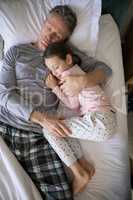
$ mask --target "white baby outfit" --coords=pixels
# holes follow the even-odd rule
[[[116,126],[116,116],[115,111],[111,105],[109,99],[105,94],[102,88],[98,84],[97,86],[86,88],[81,91],[77,96],[68,96],[62,92],[59,86],[56,86],[53,91],[61,101],[60,104],[61,104],[59,113],[66,117],[64,121],[65,125],[70,129],[72,133],[66,138],[65,136],[64,138],[55,136],[54,133],[49,133],[44,127],[43,132],[45,137],[51,145],[61,159],[67,166],[71,166],[77,159],[82,157],[82,152],[80,144],[77,139],[89,140],[97,142],[102,142],[109,138],[114,134]],[[74,65],[73,67],[65,71],[60,75],[60,79],[65,76],[70,75],[81,75],[85,73],[80,68],[78,65]],[[67,111],[66,107],[68,107],[68,113],[64,113],[63,110]],[[71,108],[71,113],[69,112]]]

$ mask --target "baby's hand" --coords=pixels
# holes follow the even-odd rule
[[[50,73],[47,77],[46,79],[46,83],[45,81],[47,87],[51,88],[52,89],[58,85],[58,79]]]

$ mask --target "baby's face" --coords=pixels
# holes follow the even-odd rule
[[[45,61],[46,66],[47,66],[52,73],[52,74],[58,78],[60,78],[60,76],[62,73],[64,71],[70,67],[68,66],[66,60],[64,60],[58,57],[58,56],[54,56],[50,58],[46,58]]]

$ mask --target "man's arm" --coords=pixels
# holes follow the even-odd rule
[[[73,45],[71,44],[69,44],[72,49],[74,53],[75,54],[79,56],[81,60],[81,66],[80,66],[83,71],[89,74],[90,72],[94,72],[90,75],[93,75],[94,77],[93,81],[97,84],[98,83],[105,83],[106,79],[107,81],[108,79],[112,74],[112,69],[105,63],[94,58],[88,56],[88,55],[81,51]],[[87,77],[90,78],[90,76]]]
[[[83,88],[90,87],[94,86],[98,84],[105,84],[109,77],[111,77],[112,73],[112,69],[107,65],[104,63],[93,58],[89,57],[84,53],[80,51],[76,48],[74,46],[70,45],[74,52],[74,54],[78,55],[81,58],[82,62],[81,66],[80,66],[83,71],[87,73],[85,75],[75,76],[70,76],[64,77],[62,82],[63,84],[61,87],[62,90],[65,94],[70,95],[77,95]]]
[[[42,127],[43,127],[48,130],[50,134],[54,134],[58,137],[65,137],[71,134],[71,130],[69,130],[69,128],[64,124],[63,120],[58,119],[57,117],[52,117],[51,115],[51,117],[46,113],[41,113],[37,111],[33,111],[31,114],[30,119],[33,122],[38,124]]]
[[[48,116],[47,112],[43,113],[42,113],[38,111],[34,111],[32,105],[27,102],[24,98],[25,97],[20,96],[19,93],[16,82],[16,77],[15,68],[17,55],[17,51],[16,47],[12,47],[7,53],[3,61],[3,63],[0,69],[0,105],[7,109],[8,111],[24,120],[30,120],[35,123],[39,124],[41,127],[45,127],[50,132],[54,133],[58,136],[66,136],[71,133],[61,120],[57,119],[54,116],[53,118]]]
[[[29,104],[24,98],[25,97],[20,96],[19,91],[18,87],[17,89],[16,78],[16,74],[15,69],[17,54],[17,49],[16,47],[12,47],[7,53],[4,58],[3,61],[3,63],[0,69],[0,105],[7,109],[8,111],[21,118],[25,120],[29,120],[30,115],[33,109],[32,105]]]
[[[94,71],[86,73],[84,76],[80,76],[79,78],[79,82],[82,86],[84,88],[93,86],[98,85],[100,85],[106,83],[106,82],[111,75],[107,75],[107,74],[103,69],[99,68],[95,69],[94,70]]]
[[[90,61],[89,63],[89,58],[88,58],[86,63],[84,62],[82,62],[81,69],[85,72],[87,72],[84,75],[80,75],[76,76],[72,75],[64,77],[62,81],[63,85],[62,84],[61,89],[65,94],[70,95],[77,95],[81,90],[85,88],[94,86],[100,84],[98,85],[102,85],[105,84],[108,79],[112,74],[112,70],[107,65],[102,62],[97,61],[94,59],[90,58],[91,63]]]
[[[96,84],[105,83],[112,74],[112,70],[108,65],[101,61],[99,61],[96,59],[88,56],[84,53],[80,51],[77,49],[75,49],[75,51],[80,58],[81,58],[82,62],[81,61],[81,66],[80,66],[83,71],[89,74],[91,72],[94,78],[93,80]],[[89,77],[90,79],[90,76]]]

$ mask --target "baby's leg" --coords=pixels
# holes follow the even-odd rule
[[[87,171],[88,171],[88,172],[90,176],[90,180],[91,178],[94,174],[95,173],[95,169],[86,159],[83,154],[83,152],[79,141],[75,138],[67,138],[67,140],[71,148],[75,152],[76,158],[77,156],[78,161],[83,168]]]
[[[77,159],[79,159],[83,157],[83,153],[79,140],[75,138],[65,138],[67,141],[69,145],[73,151]]]
[[[75,162],[77,161],[77,156],[76,158],[75,152],[71,146],[68,141],[67,138],[59,137],[55,136],[53,133],[49,133],[46,129],[43,129],[43,133],[48,142],[50,143],[52,147],[58,155],[63,162],[68,166],[70,166]],[[78,150],[78,144],[77,142],[77,147],[76,147]]]
[[[88,183],[91,178],[91,173],[83,168],[82,166],[78,160],[75,153],[75,152],[77,148],[79,159],[82,157],[82,153],[81,151],[80,144],[72,139],[68,142],[67,138],[58,137],[47,131],[48,130],[43,129],[43,132],[45,137],[51,145],[55,151],[61,159],[72,171],[74,176],[73,183],[73,189],[75,194],[82,191],[86,187]],[[75,150],[72,149],[76,148],[75,149]],[[71,142],[71,146],[70,144]]]
[[[91,141],[102,142],[106,140],[113,134],[114,134],[116,126],[116,121],[115,114],[110,111],[111,112],[94,112],[88,113],[83,117],[72,117],[74,118],[64,120],[64,122],[69,129],[70,129],[72,134],[71,133],[68,137],[76,138],[81,139],[89,140]]]
[[[83,155],[82,157],[78,159],[79,162],[82,167],[87,171],[88,171],[88,172],[90,176],[90,180],[91,178],[94,174],[95,173],[95,169],[92,164],[89,163]]]
[[[83,153],[80,143],[76,138],[67,138],[67,140],[69,144],[75,153],[76,156],[80,165],[87,171],[88,171],[90,178],[91,179],[95,172],[95,169],[92,164],[89,163],[84,156]]]

